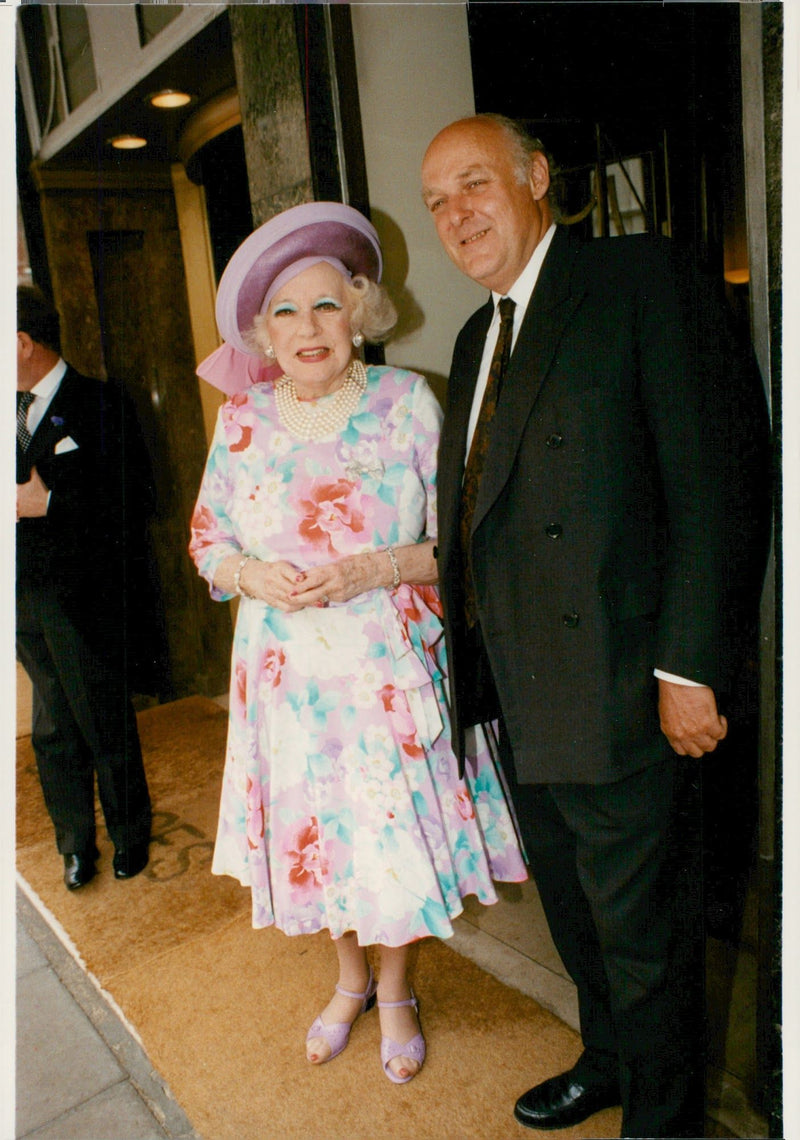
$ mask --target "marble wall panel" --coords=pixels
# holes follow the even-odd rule
[[[65,186],[63,173],[56,188],[41,187],[42,211],[55,300],[62,319],[64,356],[88,375],[113,376],[125,383],[137,406],[152,455],[159,500],[151,531],[154,578],[159,594],[154,603],[163,635],[159,696],[173,698],[199,692],[214,695],[227,689],[231,627],[228,607],[212,602],[187,553],[189,522],[205,460],[206,442],[194,360],[178,225],[170,182],[159,188],[116,187],[99,191],[76,175],[74,187]]]

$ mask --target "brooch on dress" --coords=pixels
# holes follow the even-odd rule
[[[380,480],[385,472],[385,464],[377,452],[376,442],[362,439],[353,446],[345,449],[342,460],[347,459],[345,470],[346,477],[352,482],[356,482],[366,477]]]
[[[351,459],[344,470],[348,480],[354,482],[368,476],[378,480],[382,477],[385,471],[385,464],[381,459],[370,463],[362,463],[355,459]]]

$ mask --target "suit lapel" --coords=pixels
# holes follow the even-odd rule
[[[440,444],[437,481],[439,501],[440,536],[445,546],[449,535],[458,533],[459,507],[466,451],[467,432],[477,376],[488,330],[494,312],[491,296],[486,305],[476,312],[460,337],[448,383],[447,409],[445,414]]]
[[[543,264],[503,381],[502,391],[492,426],[492,432],[473,522],[473,531],[501,493],[509,477],[527,421],[536,402],[563,333],[583,297],[583,289],[575,287],[573,270],[582,242],[572,238],[566,229],[559,227]]]
[[[72,382],[70,369],[68,368],[43,418],[32,437],[31,443],[26,454],[28,465],[33,468],[43,458],[51,455],[58,440],[70,434],[69,427],[69,414],[71,405],[70,390]]]

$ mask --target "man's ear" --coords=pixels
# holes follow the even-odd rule
[[[18,330],[17,334],[19,350],[24,359],[29,359],[33,352],[35,347],[34,342],[28,333]]]
[[[546,196],[550,186],[550,176],[548,159],[541,151],[535,151],[530,160],[529,171],[529,181],[535,201],[540,201]]]

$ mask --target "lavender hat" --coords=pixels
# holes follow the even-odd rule
[[[350,275],[363,274],[373,280],[380,281],[382,262],[377,232],[367,219],[352,207],[337,202],[312,202],[293,207],[270,219],[251,234],[234,253],[221,278],[216,300],[216,318],[219,329],[226,342],[240,351],[254,356],[254,350],[242,337],[252,328],[254,319],[264,308],[275,288],[296,274],[285,272],[294,266],[298,272],[320,261],[327,261]]]

